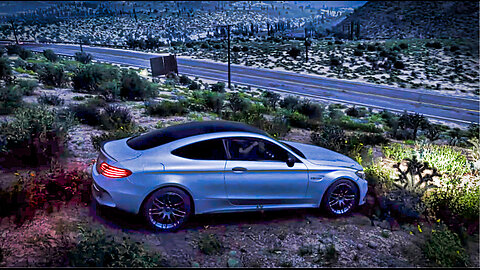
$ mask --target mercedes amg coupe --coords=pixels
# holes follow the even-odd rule
[[[265,132],[245,124],[226,121],[205,121],[175,125],[136,136],[104,143],[92,171],[94,181],[92,187],[94,197],[100,205],[114,207],[136,214],[141,214],[152,228],[161,231],[173,231],[178,229],[194,214],[229,212],[290,208],[313,208],[322,207],[328,214],[336,216],[348,214],[357,206],[364,203],[367,190],[367,182],[364,178],[363,168],[355,161],[343,155],[317,146],[287,141],[279,141],[271,137]]]

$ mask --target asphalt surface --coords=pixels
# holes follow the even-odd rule
[[[247,85],[258,88],[287,93],[294,95],[316,99],[332,101],[340,103],[359,105],[379,109],[385,109],[397,112],[417,112],[430,118],[463,124],[479,123],[479,97],[465,98],[432,93],[434,90],[406,89],[363,83],[325,78],[313,75],[305,75],[292,72],[278,71],[231,64],[232,84]],[[83,50],[93,55],[93,60],[150,69],[150,58],[166,54],[157,54],[100,47],[83,46]],[[179,73],[196,77],[226,82],[228,78],[226,64],[204,60],[190,59],[181,56],[177,57]],[[46,49],[51,49],[59,54],[72,56],[81,49],[76,45],[50,44],[22,44],[29,49],[40,52]]]

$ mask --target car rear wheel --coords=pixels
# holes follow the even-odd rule
[[[339,216],[346,215],[352,212],[356,206],[358,202],[359,193],[356,185],[350,180],[343,179],[333,183],[328,189],[324,196],[323,202],[323,206],[329,215],[334,216]]]
[[[191,203],[189,195],[182,190],[174,187],[169,187],[160,189],[151,194],[145,203],[143,209],[143,214],[147,222],[154,230],[163,231],[177,231],[187,220],[191,213]]]

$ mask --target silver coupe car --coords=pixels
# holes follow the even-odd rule
[[[174,231],[183,225],[192,214],[229,212],[286,208],[312,208],[323,207],[327,213],[336,216],[346,214],[365,202],[367,186],[362,167],[355,161],[341,154],[319,147],[300,143],[276,140],[263,131],[241,123],[225,121],[204,121],[177,125],[149,132],[138,136],[108,142],[102,145],[100,154],[92,170],[94,182],[92,188],[95,199],[101,205],[118,208],[136,214],[141,214],[152,228],[163,231]]]

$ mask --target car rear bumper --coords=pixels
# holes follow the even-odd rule
[[[145,197],[145,191],[143,187],[135,185],[128,180],[128,177],[119,179],[114,179],[108,178],[98,173],[96,169],[96,164],[93,165],[92,172],[93,181],[92,186],[92,194],[96,201],[101,205],[117,208],[134,214],[138,214],[142,203]]]

